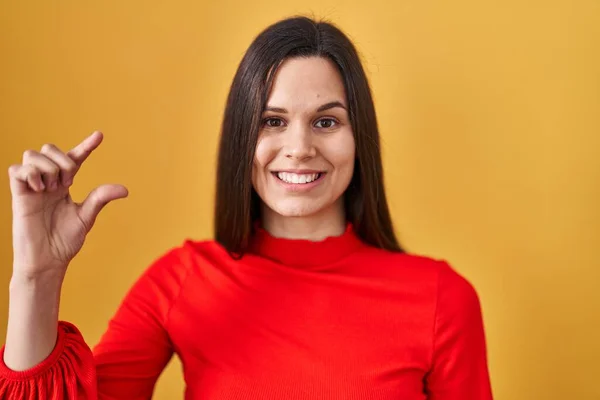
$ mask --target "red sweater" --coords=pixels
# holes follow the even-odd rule
[[[251,252],[235,261],[214,241],[188,241],[156,260],[130,290],[97,346],[91,351],[75,325],[60,321],[57,346],[48,358],[30,370],[19,372],[9,370],[0,358],[0,399],[139,400],[151,398],[156,380],[174,352],[181,358],[186,385],[185,399],[236,400],[250,399],[455,400],[492,400],[486,357],[486,345],[478,296],[472,286],[445,262],[412,255],[393,253],[364,245],[349,226],[344,235],[319,242],[274,238],[262,229],[255,235]]]

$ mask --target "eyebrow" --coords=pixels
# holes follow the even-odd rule
[[[346,110],[346,106],[345,106],[339,101],[334,101],[327,103],[320,106],[317,110],[317,112],[322,112],[337,107],[342,108]],[[285,108],[268,106],[265,109],[265,111],[269,111],[274,112],[286,114],[288,112]]]

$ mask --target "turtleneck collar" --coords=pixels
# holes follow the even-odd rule
[[[345,257],[359,248],[364,245],[355,232],[351,223],[347,223],[346,229],[341,236],[331,236],[319,241],[314,241],[306,239],[293,239],[277,237],[273,236],[258,224],[255,225],[255,231],[250,243],[250,253],[258,255],[288,266],[308,269],[331,264]]]

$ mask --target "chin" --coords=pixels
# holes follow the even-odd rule
[[[317,213],[324,208],[324,206],[315,201],[301,200],[296,199],[291,201],[284,201],[277,204],[272,204],[268,206],[276,213],[284,217],[305,217],[313,215]]]

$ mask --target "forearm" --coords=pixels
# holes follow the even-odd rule
[[[46,358],[55,347],[57,335],[58,315],[62,277],[56,276],[47,276],[34,279],[13,275],[10,283],[9,294],[9,308],[8,323],[4,357],[5,364],[10,368],[16,371],[26,370],[38,364]]]

